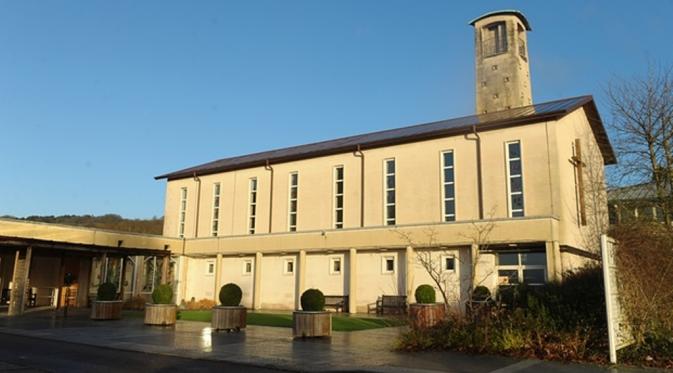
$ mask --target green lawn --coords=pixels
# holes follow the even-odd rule
[[[353,331],[404,325],[406,321],[398,319],[366,318],[346,316],[334,314],[332,317],[332,329],[335,331]],[[254,325],[292,328],[292,314],[281,314],[248,312],[247,317],[247,324]],[[179,312],[179,319],[184,320],[210,322],[212,313],[208,310],[200,311],[186,311],[184,310]]]

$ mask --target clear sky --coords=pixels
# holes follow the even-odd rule
[[[474,111],[473,31],[467,22],[489,10],[521,9],[530,21],[529,48],[534,102],[594,93],[605,121],[610,119],[601,90],[614,75],[627,77],[645,72],[648,61],[673,64],[673,1],[491,1],[487,2],[419,1],[213,1],[63,0],[59,1],[1,0],[0,5],[0,215],[117,213],[127,217],[162,216],[165,181],[155,181],[152,176],[225,157],[470,114]]]

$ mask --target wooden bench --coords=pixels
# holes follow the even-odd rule
[[[383,295],[376,301],[376,312],[381,315],[388,314],[403,314],[407,312],[407,297],[398,295]]]
[[[334,308],[336,312],[348,312],[349,296],[347,295],[325,295],[325,307]]]

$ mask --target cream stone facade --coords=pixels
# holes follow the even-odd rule
[[[160,280],[173,284],[177,303],[203,299],[216,300],[221,286],[232,281],[243,289],[242,305],[255,309],[297,309],[302,291],[318,287],[325,295],[348,296],[347,312],[368,312],[381,295],[405,295],[412,301],[416,286],[427,283],[438,288],[422,263],[422,257],[441,272],[447,299],[460,309],[465,304],[473,287],[483,284],[493,292],[516,283],[538,284],[563,279],[563,274],[598,259],[598,237],[607,228],[608,216],[603,167],[616,161],[591,95],[531,105],[528,49],[522,50],[530,24],[520,12],[506,11],[486,14],[470,23],[475,27],[477,111],[475,115],[215,161],[156,177],[167,180],[163,236],[132,235],[105,231],[46,226],[41,228],[0,221],[0,235],[27,245],[35,238],[44,247],[50,240],[88,248],[93,252],[80,260],[78,280],[89,289],[78,304],[85,304],[101,280],[119,281],[123,297],[147,295]],[[29,281],[25,272],[32,272],[31,282],[58,283],[66,267],[62,256],[44,255],[36,261],[43,267],[59,263],[61,271],[30,271],[31,250],[11,252],[15,271],[1,266],[0,276]],[[506,37],[495,54],[484,54],[484,36],[489,31]]]

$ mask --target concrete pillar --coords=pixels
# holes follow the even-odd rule
[[[414,250],[412,246],[407,246],[405,256],[405,294],[407,297],[407,302],[410,303],[413,301],[414,291],[413,287],[414,273],[415,254]]]
[[[180,271],[178,284],[179,286],[177,297],[177,301],[181,303],[183,301],[187,301],[191,300],[187,298],[187,280],[189,264],[189,258],[183,255],[179,257],[179,269]]]
[[[471,293],[478,284],[489,287],[492,292],[495,290],[488,285],[490,284],[483,283],[484,279],[479,274],[480,269],[479,260],[479,245],[474,243],[470,247],[470,261],[469,265],[470,271],[468,279],[468,286],[467,293],[468,299],[470,299]],[[476,273],[472,273],[473,269]],[[493,268],[494,272],[497,269]]]
[[[169,278],[168,279],[169,274],[170,260],[170,256],[166,255],[161,258],[162,262],[161,283],[161,284],[165,284],[168,282]]]
[[[214,291],[213,293],[214,295],[214,300],[217,304],[219,300],[219,292],[222,285],[221,283],[222,271],[222,254],[218,253],[216,256],[215,267]]]
[[[296,296],[295,309],[301,309],[301,296],[305,290],[306,266],[306,250],[300,250],[298,258],[298,271],[296,279],[297,283],[296,290]]]
[[[357,260],[357,253],[356,249],[352,248],[349,251],[349,266],[348,270],[349,276],[349,290],[348,288],[349,302],[348,307],[349,313],[356,313],[357,311]]]
[[[257,252],[255,255],[254,273],[253,294],[253,309],[257,310],[261,309],[261,294],[262,264],[262,260],[263,256],[261,252]]]
[[[558,241],[545,241],[545,247],[547,263],[547,281],[561,281],[563,273],[562,262],[560,248]]]
[[[21,315],[24,312],[26,299],[25,298],[29,283],[29,274],[32,255],[32,248],[28,247],[24,253],[20,250],[16,250],[12,283],[12,288],[10,296],[10,302],[8,312],[9,316]]]

